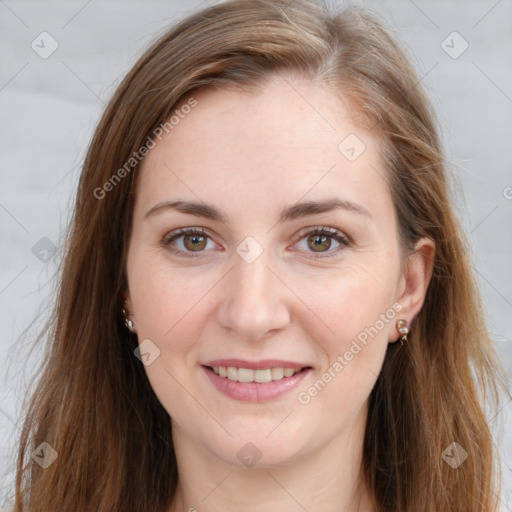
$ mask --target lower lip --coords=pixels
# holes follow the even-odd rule
[[[298,373],[290,377],[285,377],[279,380],[262,383],[258,383],[254,382],[246,383],[235,381],[220,376],[215,373],[209,367],[201,366],[215,387],[222,393],[231,398],[238,400],[252,402],[261,402],[273,399],[281,396],[297,387],[302,380],[311,372],[311,368],[305,369]]]

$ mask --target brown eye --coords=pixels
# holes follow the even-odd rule
[[[206,235],[202,229],[198,228],[181,228],[166,235],[162,241],[162,245],[178,255],[193,257],[196,256],[190,253],[195,253],[199,256],[207,247],[210,237]]]
[[[312,248],[314,252],[322,252],[329,249],[331,245],[332,241],[330,237],[328,236],[314,234],[308,237],[308,243],[311,243],[310,247]]]
[[[206,245],[206,236],[201,235],[192,234],[194,235],[186,235],[183,237],[184,245],[187,249],[192,251],[205,249]]]
[[[319,254],[316,256],[312,256],[311,259],[316,259],[329,258],[338,255],[345,248],[349,246],[350,244],[349,238],[336,229],[327,227],[318,227],[303,234],[299,241],[306,240],[306,247],[304,251],[309,253],[313,252]],[[332,250],[331,248],[334,241],[339,245]]]

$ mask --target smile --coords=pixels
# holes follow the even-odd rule
[[[310,367],[297,368],[281,367],[254,369],[219,366],[203,366],[202,368],[215,388],[224,395],[235,400],[253,402],[262,402],[281,397],[295,388],[314,370]]]

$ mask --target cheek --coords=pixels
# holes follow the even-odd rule
[[[178,351],[182,349],[185,342],[190,339],[192,333],[202,328],[197,316],[201,313],[202,300],[213,288],[215,284],[214,276],[208,277],[209,273],[205,271],[198,277],[197,270],[181,268],[163,263],[159,263],[151,266],[145,265],[142,259],[135,259],[130,281],[130,292],[133,308],[136,316],[139,339],[146,338],[157,340],[168,351]]]
[[[356,264],[348,266],[341,271],[337,277],[332,276],[315,279],[315,286],[309,288],[307,301],[321,321],[316,322],[317,335],[313,337],[327,357],[325,365],[316,377],[315,382],[301,389],[299,395],[299,402],[304,405],[310,404],[319,411],[328,404],[333,414],[333,422],[342,421],[353,417],[364,404],[374,385],[381,368],[388,345],[388,331],[394,328],[397,313],[393,307],[396,272],[399,267],[381,260],[382,266]],[[308,328],[313,332],[313,324]]]
[[[387,339],[388,328],[392,327],[392,322],[387,318],[383,326],[379,320],[384,313],[391,316],[397,275],[394,266],[381,261],[381,265],[372,263],[365,265],[361,263],[347,265],[337,272],[330,271],[324,275],[319,274],[314,280],[314,285],[303,286],[305,301],[315,313],[319,321],[319,326],[326,350],[332,355],[344,351],[353,339],[378,322],[379,333],[376,337]]]
[[[359,326],[365,325],[355,318],[347,317],[347,321],[339,330],[337,339],[321,340],[323,348],[327,353],[328,362],[321,370],[315,373],[314,378],[298,389],[296,397],[300,411],[310,417],[321,417],[323,427],[334,435],[341,429],[349,427],[356,417],[360,417],[380,372],[388,345],[384,330],[376,334],[372,331],[366,331]]]
[[[187,270],[159,262],[151,262],[147,256],[134,254],[129,267],[129,277],[130,295],[135,316],[139,344],[148,339],[154,343],[160,352],[151,364],[144,367],[145,371],[155,395],[171,417],[179,417],[184,405],[195,410],[196,406],[186,390],[192,389],[190,380],[197,368],[197,363],[200,357],[198,344],[207,314],[207,294],[214,286],[216,280],[206,272],[198,278],[192,269]]]

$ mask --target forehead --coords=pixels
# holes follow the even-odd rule
[[[258,91],[247,93],[232,88],[206,89],[193,92],[192,97],[196,103],[192,109],[183,109],[184,101],[176,107],[178,111],[172,127],[162,138],[144,159],[137,192],[138,202],[150,206],[160,201],[184,197],[208,201],[228,210],[230,205],[247,208],[252,205],[268,211],[272,203],[292,203],[304,198],[319,199],[337,192],[345,198],[388,207],[390,200],[379,155],[379,141],[355,122],[356,115],[344,100],[331,89],[309,82],[287,79],[279,77],[268,81]]]

